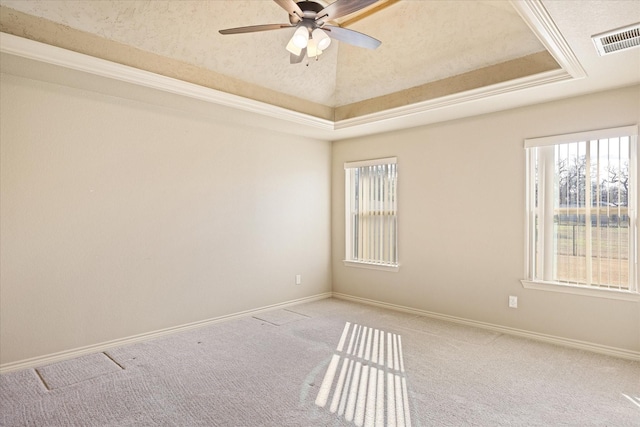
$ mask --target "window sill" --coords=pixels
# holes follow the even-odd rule
[[[355,261],[344,260],[344,265],[348,267],[352,267],[368,269],[379,270],[393,272],[399,272],[399,265],[395,265],[395,266],[379,264],[374,263],[370,263]]]
[[[640,301],[640,294],[634,292],[611,289],[600,288],[566,284],[546,282],[526,280],[520,280],[524,288],[556,292],[574,294],[595,297],[631,301]]]

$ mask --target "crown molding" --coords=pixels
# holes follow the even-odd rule
[[[509,0],[514,8],[562,68],[574,79],[586,78],[587,74],[574,53],[540,0]]]
[[[287,121],[297,125],[307,126],[326,131],[334,129],[332,121],[297,112],[258,101],[213,89],[117,63],[57,47],[6,33],[0,33],[0,52],[20,57],[87,73],[120,81],[184,96],[195,99]]]
[[[427,112],[462,104],[545,85],[584,78],[587,74],[540,0],[509,0],[513,7],[538,38],[560,66],[560,69],[512,80],[477,89],[383,111],[336,122],[335,130],[345,129]]]
[[[586,72],[542,4],[540,0],[511,0],[512,5],[558,63],[561,68],[472,90],[339,121],[332,121],[202,86],[72,51],[5,33],[0,33],[0,52],[141,86],[179,95],[276,119],[283,121],[292,133],[301,132],[301,127],[328,139],[365,134],[371,129],[383,125],[392,128],[403,123],[407,119],[417,119],[416,124],[429,122],[427,116],[431,113],[455,106],[459,106],[532,88],[586,77]]]
[[[367,115],[339,121],[335,123],[335,130],[344,129],[409,116],[480,100],[535,87],[574,79],[566,71],[559,69],[488,86],[443,97],[391,109]]]

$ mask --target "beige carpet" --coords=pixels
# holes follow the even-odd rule
[[[542,343],[440,321],[333,299],[329,299],[212,325],[151,341],[0,376],[0,425],[5,426],[396,426],[640,426],[640,363]]]

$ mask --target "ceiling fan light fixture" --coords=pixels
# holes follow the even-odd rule
[[[289,42],[286,47],[286,50],[295,55],[298,56],[301,54],[302,50],[302,49],[295,45],[293,37]]]
[[[294,33],[290,42],[300,49],[306,48],[309,40],[309,33],[308,29],[304,26],[299,26]]]
[[[307,48],[307,56],[310,58],[318,57],[321,53],[322,55],[322,50],[318,48],[318,47],[317,43],[315,39],[311,38],[308,43]]]
[[[312,36],[313,40],[315,40],[318,49],[322,51],[327,49],[331,43],[331,39],[326,33],[326,32],[319,28],[313,29]]]
[[[381,42],[365,34],[335,25],[326,25],[327,23],[365,8],[379,0],[272,0],[288,13],[290,23],[284,24],[267,24],[246,26],[219,30],[221,35],[249,33],[285,29],[289,31],[293,28],[293,32],[285,49],[290,53],[290,64],[298,64],[306,57],[311,58],[316,58],[331,45],[333,39],[355,46],[371,49],[377,48]]]

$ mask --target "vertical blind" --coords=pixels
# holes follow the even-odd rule
[[[533,279],[630,291],[637,291],[637,216],[636,140],[637,128],[633,126],[596,132],[595,138],[591,133],[569,135],[574,141],[569,142],[564,135],[554,142],[553,137],[529,140],[525,144],[531,151],[529,170],[533,175],[530,179],[530,230],[531,248],[530,255],[531,275]]]
[[[397,242],[397,168],[396,157],[376,160],[350,163],[345,163],[346,193],[346,224],[347,234],[346,238],[347,260],[365,263],[393,266],[398,266]]]

